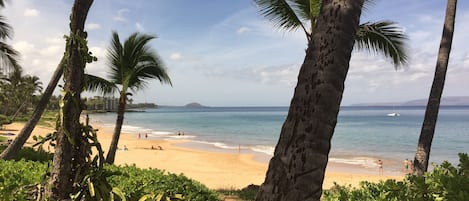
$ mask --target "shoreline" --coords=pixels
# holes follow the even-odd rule
[[[202,148],[187,146],[192,141],[189,139],[177,139],[173,140],[155,139],[150,137],[147,139],[143,136],[139,139],[136,133],[132,134],[122,132],[119,142],[119,148],[128,147],[127,151],[121,150],[117,150],[115,165],[133,164],[141,168],[157,168],[170,173],[181,174],[198,181],[212,189],[240,189],[252,184],[260,185],[264,180],[270,157],[263,161],[256,157],[257,153],[249,152],[243,149],[237,154],[238,150],[228,150],[223,153],[216,150],[209,150]],[[372,182],[376,182],[380,180],[391,179],[402,180],[405,174],[387,174],[385,165],[385,172],[384,176],[378,176],[378,168],[365,168],[358,165],[330,161],[327,166],[325,179],[323,185],[323,189],[328,189],[336,182],[342,185],[349,184],[353,186],[358,186],[359,182],[364,180]],[[93,123],[93,127],[98,130],[98,138],[104,150],[108,150],[112,135],[112,128],[107,127],[103,124]],[[33,135],[44,135],[51,132],[52,128],[37,126],[30,138],[31,141]],[[24,124],[22,123],[15,123],[6,126],[9,132],[17,134]],[[158,150],[160,146],[163,150]]]

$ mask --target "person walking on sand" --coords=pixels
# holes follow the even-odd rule
[[[145,134],[145,138],[147,139],[148,138],[148,134],[146,132]]]
[[[410,160],[406,159],[403,161],[404,167],[404,173],[409,173],[409,161]]]
[[[377,163],[379,172],[379,175],[382,176],[383,174],[383,161],[379,159]]]

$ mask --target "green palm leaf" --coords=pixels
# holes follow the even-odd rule
[[[96,76],[88,74],[84,74],[84,83],[83,90],[86,91],[92,91],[101,93],[106,94],[111,94],[115,93],[118,89],[116,85],[113,83],[103,78]]]
[[[13,71],[21,69],[20,65],[18,64],[19,56],[19,52],[13,49],[13,47],[1,41],[0,42],[0,64],[1,62],[2,66],[7,67],[11,70],[13,70]]]
[[[405,43],[407,39],[406,35],[402,31],[402,30],[396,23],[388,21],[382,21],[378,22],[373,22],[375,23],[368,22],[360,25],[356,37],[356,46],[360,49],[383,54],[385,56],[391,59],[396,69],[397,67],[407,64],[408,59],[408,55],[406,49]]]
[[[269,20],[273,22],[276,27],[290,31],[296,30],[301,27],[304,31],[307,36],[309,35],[301,21],[295,12],[295,11],[286,0],[253,0],[257,5],[259,9],[261,14]]]
[[[0,15],[0,39],[5,40],[7,38],[11,38],[13,31],[12,27],[7,23],[6,18],[2,15]]]

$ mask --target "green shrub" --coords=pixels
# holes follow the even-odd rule
[[[39,162],[27,161],[23,160],[17,161],[8,161],[0,160],[0,200],[26,200],[27,194],[27,190],[22,187],[32,184],[40,184],[45,173],[47,168],[47,164]]]
[[[52,161],[53,158],[53,154],[49,152],[42,150],[35,150],[34,148],[28,147],[23,147],[20,151],[13,159],[14,160],[18,161],[23,159],[29,161],[34,161],[43,162]],[[2,152],[6,147],[7,146],[0,146],[0,152]]]
[[[460,164],[456,167],[452,166],[449,162],[444,162],[440,165],[436,165],[433,171],[426,173],[422,176],[409,175],[402,181],[389,180],[376,183],[365,182],[361,183],[359,188],[352,188],[349,186],[342,186],[336,185],[328,190],[324,191],[323,200],[330,201],[334,201],[338,200],[343,201],[361,200],[366,201],[429,201],[434,200],[465,201],[469,200],[469,158],[467,154],[459,154]]]
[[[191,180],[182,175],[168,174],[163,171],[155,169],[141,169],[134,166],[107,166],[106,169],[113,172],[117,172],[120,174],[108,177],[111,185],[121,190],[126,196],[128,200],[138,200],[146,195],[155,195],[155,197],[161,194],[171,198],[177,198],[182,196],[182,200],[193,201],[213,201],[218,200],[218,194],[210,190],[199,182]],[[33,185],[41,183],[48,167],[47,163],[22,160],[18,161],[8,161],[0,160],[0,200],[25,200],[27,196],[27,191],[24,187],[29,185]]]
[[[8,117],[5,115],[0,114],[0,129],[0,131],[2,127],[1,126],[5,125],[6,124],[11,124],[12,122],[9,117]]]
[[[3,136],[0,136],[0,142],[4,142],[8,140],[9,139]]]
[[[120,189],[125,193],[128,200],[137,200],[145,195],[150,194],[158,195],[158,194],[163,193],[170,197],[177,197],[182,194],[183,200],[200,201],[213,201],[218,200],[218,196],[215,192],[210,190],[202,184],[186,177],[184,175],[168,174],[163,171],[156,169],[141,169],[136,167],[135,165],[131,166],[125,165],[127,166],[110,166],[108,167],[111,171],[120,172],[120,175],[112,176],[108,178],[111,185]]]

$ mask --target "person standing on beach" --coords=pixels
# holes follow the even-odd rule
[[[379,172],[379,175],[382,176],[383,174],[383,161],[379,159],[377,163]]]
[[[409,173],[409,161],[410,160],[406,159],[403,161],[404,165],[404,173]]]

